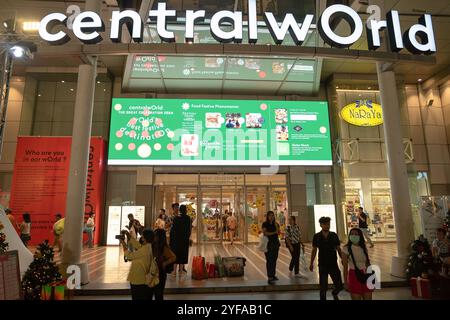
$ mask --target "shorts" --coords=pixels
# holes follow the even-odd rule
[[[369,289],[365,283],[364,284],[359,282],[356,276],[355,270],[353,269],[349,269],[348,278],[348,284],[349,290],[351,294],[363,295],[364,294],[373,292],[373,289]]]

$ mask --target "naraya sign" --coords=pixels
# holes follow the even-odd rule
[[[353,125],[365,127],[376,126],[383,124],[382,108],[381,105],[374,103],[370,100],[358,100],[354,103],[350,104],[346,106],[340,111],[340,115],[343,120]]]
[[[386,19],[381,21],[370,20],[367,30],[368,46],[370,50],[376,50],[381,46],[380,31],[387,28],[389,36],[391,50],[397,52],[405,48],[416,54],[431,54],[436,52],[436,47],[431,16],[425,13],[419,20],[418,24],[413,25],[402,35],[398,10],[388,12]],[[345,5],[336,4],[326,8],[319,18],[317,27],[320,35],[326,43],[334,47],[349,47],[360,39],[364,29],[362,20],[356,11]],[[220,11],[214,14],[209,21],[211,34],[219,42],[223,43],[234,42],[239,43],[243,41],[244,25],[248,28],[248,42],[254,44],[258,42],[258,28],[256,0],[248,0],[248,21],[243,22],[243,13],[239,11]],[[313,26],[314,14],[306,14],[303,20],[300,24],[291,13],[286,14],[283,21],[278,21],[272,12],[264,12],[265,23],[271,34],[276,44],[282,44],[288,31],[297,45],[302,45],[306,38],[309,31]],[[97,44],[103,40],[100,33],[105,31],[105,24],[97,13],[90,11],[85,11],[76,16],[73,22],[73,33],[81,41],[87,44]],[[122,25],[126,24],[129,28],[132,38],[136,42],[142,42],[143,36],[144,24],[139,13],[133,10],[112,11],[110,33],[109,37],[114,42],[121,42]],[[50,13],[41,20],[39,28],[40,37],[51,44],[63,44],[70,40],[66,32],[60,30],[56,32],[52,30],[55,25],[67,25],[68,17],[62,13]],[[167,30],[167,22],[177,18],[177,12],[167,8],[166,3],[159,1],[156,10],[149,10],[150,22],[156,22],[157,32],[161,40],[165,42],[175,42],[175,33]],[[186,10],[185,17],[185,41],[193,44],[195,24],[199,22],[205,22],[206,10]],[[330,25],[334,17],[340,17],[348,23],[351,30],[349,35],[342,36],[337,34]],[[222,27],[226,24],[226,30]]]

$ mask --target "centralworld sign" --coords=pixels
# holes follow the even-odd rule
[[[402,33],[398,11],[393,10],[387,13],[386,20],[370,20],[366,29],[369,50],[376,50],[381,46],[380,31],[387,29],[389,36],[390,47],[393,52],[398,52],[405,48],[413,54],[432,54],[436,52],[436,46],[431,15],[425,14],[420,17],[418,22]],[[218,11],[206,22],[206,10],[186,10],[185,15],[184,38],[187,43],[193,43],[196,24],[208,22],[210,26],[210,31],[215,40],[221,43],[242,43],[244,36],[244,28],[248,28],[248,42],[255,45],[258,41],[258,28],[262,27],[258,24],[256,0],[248,0],[248,21],[244,21],[243,11]],[[360,39],[364,31],[363,21],[356,11],[345,5],[338,4],[327,7],[318,18],[317,28],[320,35],[325,42],[334,47],[342,48],[349,47]],[[306,14],[302,22],[297,21],[293,14],[287,13],[282,21],[277,21],[273,12],[264,12],[264,18],[265,24],[276,44],[282,44],[289,32],[296,45],[302,45],[306,38],[310,29],[314,28],[313,22],[316,17],[312,14]],[[128,24],[132,39],[136,42],[143,42],[144,23],[138,12],[132,10],[112,11],[109,39],[115,42],[121,42],[123,25]],[[86,44],[97,44],[103,40],[100,33],[105,31],[105,23],[97,13],[90,11],[85,11],[76,16],[72,24],[74,36]],[[61,30],[55,32],[51,31],[55,25],[67,25],[68,17],[62,13],[50,13],[40,21],[39,32],[41,38],[51,44],[64,44],[70,40],[68,34]],[[175,42],[175,33],[167,29],[167,23],[177,19],[177,11],[168,9],[165,2],[159,2],[156,9],[149,11],[149,19],[151,23],[155,22],[158,35],[163,42]],[[343,36],[336,33],[332,26],[332,22],[335,17],[343,19],[350,27],[350,34]]]

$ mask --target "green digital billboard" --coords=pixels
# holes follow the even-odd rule
[[[327,102],[315,101],[198,100],[188,99],[138,99],[114,98],[112,104],[108,164],[113,165],[254,165],[258,166],[279,165],[331,165],[332,161],[328,109]]]

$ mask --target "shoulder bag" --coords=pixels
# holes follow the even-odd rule
[[[351,247],[351,245],[348,246],[348,251],[354,265],[355,269],[355,274],[358,281],[363,284],[367,284],[368,279],[375,273],[373,270],[373,272],[369,274],[369,273],[362,272],[358,267],[355,260]],[[370,261],[369,258],[365,252],[366,256],[366,260],[369,265],[370,265]]]

